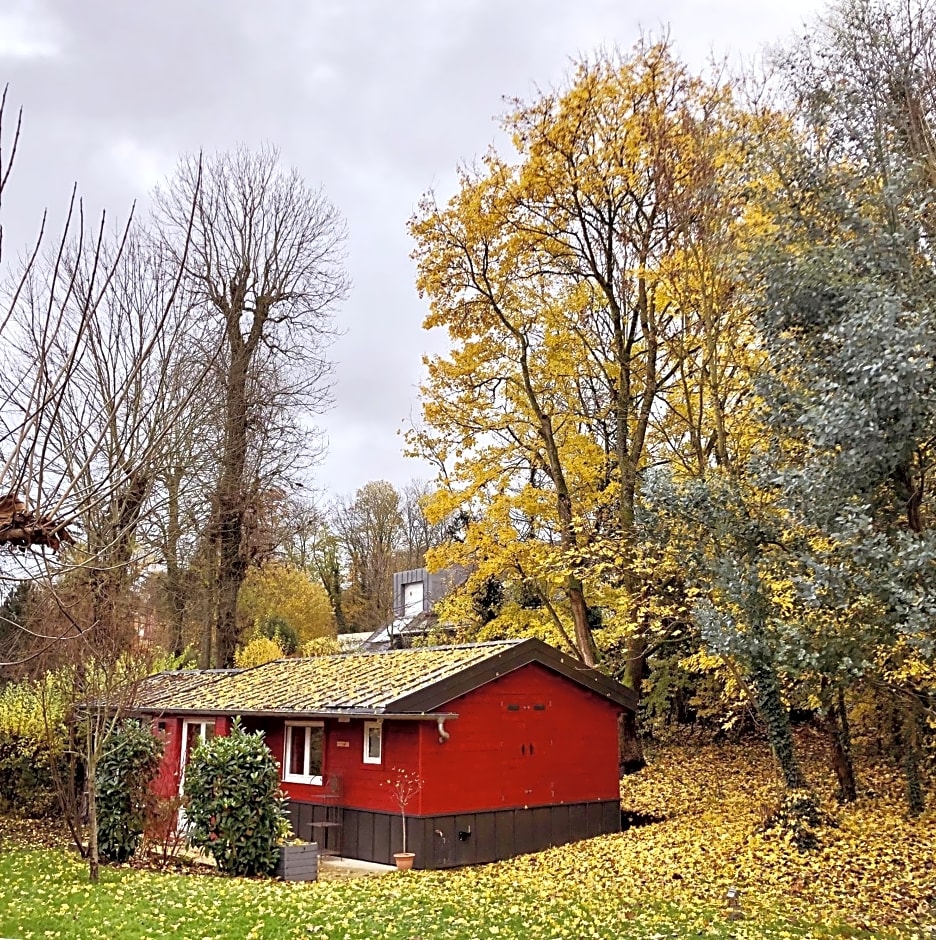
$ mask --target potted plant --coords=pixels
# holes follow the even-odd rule
[[[387,779],[386,784],[401,813],[402,829],[402,851],[392,855],[398,869],[403,870],[411,870],[415,858],[415,854],[407,850],[407,825],[406,808],[409,803],[420,791],[422,787],[422,781],[419,775],[397,767],[393,772],[393,776]]]

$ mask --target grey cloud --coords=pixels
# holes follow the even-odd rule
[[[387,478],[402,486],[410,476],[427,476],[429,469],[403,462],[398,431],[416,412],[422,352],[441,349],[443,338],[422,333],[425,305],[416,295],[406,223],[423,191],[435,187],[443,198],[454,184],[454,168],[501,139],[493,117],[504,110],[502,96],[527,96],[560,80],[571,59],[600,45],[630,47],[641,24],[653,30],[670,20],[677,45],[698,65],[711,47],[754,49],[757,43],[793,29],[818,0],[711,0],[662,0],[652,11],[610,0],[415,0],[393,3],[382,0],[162,0],[148,3],[117,0],[0,0],[0,23],[19,23],[0,46],[0,82],[10,80],[12,100],[25,104],[26,128],[14,186],[3,208],[9,246],[33,237],[44,205],[59,219],[73,179],[80,179],[90,212],[107,207],[116,224],[136,197],[144,202],[151,180],[168,169],[180,153],[270,141],[314,184],[319,182],[349,220],[348,264],[355,287],[339,318],[347,333],[336,343],[336,407],[321,420],[332,448],[318,475],[322,487],[348,493],[370,479]]]

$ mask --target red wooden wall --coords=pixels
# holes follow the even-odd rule
[[[527,665],[447,704],[443,709],[459,713],[459,719],[445,723],[451,738],[440,744],[435,725],[421,725],[421,770],[425,781],[420,810],[423,815],[601,800],[619,799],[618,754],[618,706],[537,664]]]
[[[363,763],[363,720],[325,721],[324,774],[341,778],[340,806],[376,811],[399,811],[386,782],[396,767],[420,774],[424,788],[407,807],[408,815],[429,815],[617,799],[619,795],[617,721],[620,707],[537,664],[529,664],[439,708],[460,715],[446,722],[449,740],[441,743],[435,721],[384,721],[382,765]],[[165,717],[167,743],[158,790],[163,796],[177,791],[182,719]],[[247,730],[262,729],[273,756],[282,764],[285,721],[266,718],[244,720]],[[324,787],[283,782],[283,791],[295,801],[322,802]],[[216,734],[227,734],[229,719],[216,720]]]
[[[153,786],[154,793],[161,798],[171,798],[178,794],[179,784],[178,776],[181,744],[182,719],[173,717],[167,717],[154,720],[152,725],[154,732],[164,739],[164,750],[157,778]]]
[[[384,722],[383,737],[383,764],[364,764],[363,759],[363,738],[364,722],[360,720],[344,722],[331,719],[325,722],[325,747],[323,770],[326,776],[338,775],[341,782],[340,805],[364,809],[395,811],[397,806],[392,799],[386,783],[392,769],[399,767],[410,769],[419,765],[419,733],[421,722],[410,721]],[[284,758],[284,734],[285,722],[272,723],[268,718],[265,725],[244,723],[246,727],[265,727],[266,741],[274,756],[281,765]],[[291,799],[307,802],[322,802],[324,787],[283,781],[282,788]],[[415,801],[407,809],[412,812],[417,812]]]

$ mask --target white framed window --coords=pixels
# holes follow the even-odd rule
[[[323,784],[324,729],[323,722],[292,723],[288,721],[285,728],[285,740],[283,770],[283,781],[319,785]]]
[[[185,772],[185,768],[195,750],[201,743],[211,740],[215,734],[215,719],[185,719],[182,726],[182,741],[180,757],[180,795],[183,791]]]
[[[363,762],[370,764],[380,764],[382,761],[382,722],[378,721],[369,721],[364,723],[364,739]]]

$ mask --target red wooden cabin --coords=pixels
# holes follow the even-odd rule
[[[205,735],[226,733],[237,716],[248,730],[259,729],[280,765],[294,833],[346,857],[389,863],[401,846],[401,815],[387,782],[399,768],[419,778],[422,787],[407,806],[408,849],[416,853],[416,867],[437,868],[492,861],[620,829],[617,721],[623,709],[634,709],[633,692],[540,641],[526,640],[281,660],[251,669],[163,673],[144,682],[138,712],[151,716],[167,739],[159,787],[163,794],[175,793],[184,774],[185,755]]]

